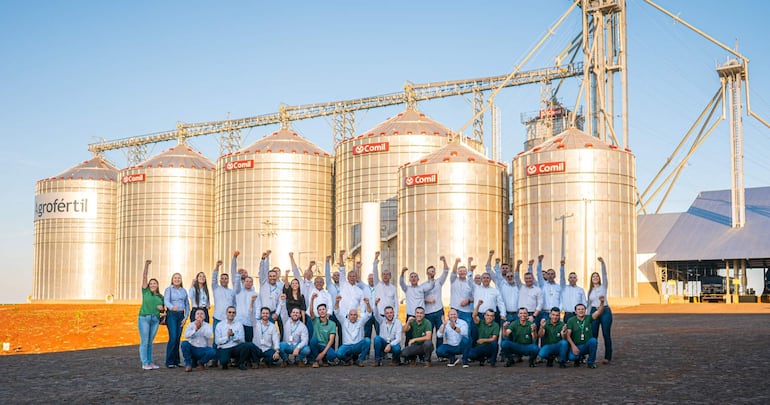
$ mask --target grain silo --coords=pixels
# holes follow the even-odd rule
[[[232,250],[238,249],[243,252],[238,264],[256,276],[262,251],[272,249],[271,264],[286,269],[291,268],[287,252],[295,252],[295,259],[300,267],[304,268],[310,260],[316,260],[322,272],[324,258],[332,251],[332,215],[333,211],[332,182],[333,159],[328,153],[289,129],[281,129],[236,152],[221,157],[217,163],[216,192],[215,250],[217,259],[221,258],[229,262]]]
[[[34,222],[34,285],[32,298],[36,301],[105,300],[112,294],[115,271],[115,254],[117,179],[118,169],[101,157],[94,157],[54,177],[38,181],[36,185]]]
[[[178,272],[182,274],[183,284],[188,288],[196,272],[205,271],[209,274],[214,265],[213,246],[214,164],[198,152],[181,143],[136,166],[121,170],[118,190],[117,263],[116,298],[120,300],[138,300],[141,296],[141,279],[143,264],[146,259],[153,260],[150,276],[158,279],[162,291],[169,285],[173,273]]]
[[[455,136],[448,128],[417,111],[408,110],[379,124],[370,130],[356,137],[344,140],[336,145],[335,162],[335,250],[345,249],[354,256],[358,255],[361,242],[361,212],[364,202],[379,202],[381,207],[380,228],[382,267],[393,270],[397,268],[398,179],[398,167],[435,151],[448,144]],[[478,149],[484,148],[479,142],[472,141],[473,147]],[[363,268],[368,272],[368,265]]]
[[[445,255],[450,265],[457,256],[464,260],[471,255],[481,264],[490,248],[502,253],[507,246],[508,202],[508,176],[505,164],[487,158],[464,143],[454,142],[413,162],[406,164],[399,169],[398,222],[399,235],[398,252],[401,264],[423,276],[427,266],[434,265],[441,271],[439,257]],[[449,282],[444,285],[445,298],[449,296]]]
[[[636,267],[635,158],[631,152],[607,144],[576,129],[568,129],[557,136],[515,157],[512,164],[513,170],[514,258],[526,261],[541,254],[545,255],[544,266],[558,268],[563,246],[567,272],[576,271],[579,283],[587,289],[591,272],[601,270],[596,257],[603,256],[607,264],[610,304],[635,304],[637,300]]]

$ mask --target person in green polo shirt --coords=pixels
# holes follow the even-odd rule
[[[483,300],[478,300],[472,314],[472,318],[476,326],[477,332],[477,337],[472,347],[468,345],[463,355],[463,368],[468,368],[470,360],[478,360],[480,366],[484,366],[484,361],[488,359],[491,367],[495,367],[497,358],[498,349],[498,345],[497,341],[500,333],[500,327],[498,323],[494,321],[495,313],[493,309],[489,309],[485,312],[483,321],[479,318],[478,313],[479,307],[483,304]]]
[[[315,299],[319,295],[314,292],[311,297],[309,312],[310,318],[313,323],[313,335],[309,343],[311,352],[309,358],[313,361],[312,368],[318,368],[322,361],[325,367],[331,362],[335,361],[337,357],[333,347],[336,334],[336,325],[329,320],[326,304],[322,303],[317,306],[314,312]],[[318,314],[316,317],[316,310]]]
[[[552,307],[549,313],[549,321],[541,320],[540,328],[538,332],[538,336],[543,343],[538,355],[541,359],[546,359],[546,364],[549,368],[553,366],[554,357],[558,358],[559,364],[562,369],[566,367],[567,354],[569,349],[569,345],[566,339],[567,328],[565,324],[560,321],[560,307]]]
[[[570,347],[569,360],[574,362],[574,367],[580,367],[579,359],[586,354],[588,354],[588,359],[587,363],[589,368],[596,368],[595,363],[597,344],[597,339],[593,337],[591,329],[592,321],[598,318],[601,314],[603,310],[605,297],[601,295],[599,309],[590,316],[586,316],[586,306],[578,303],[575,307],[575,316],[569,319],[567,323],[567,339]]]
[[[518,320],[511,323],[505,322],[503,326],[504,330],[503,335],[506,339],[501,342],[501,352],[507,359],[505,366],[509,367],[514,364],[513,355],[528,356],[529,360],[529,367],[535,367],[535,360],[539,351],[537,344],[538,334],[536,325],[529,320],[529,313],[526,307],[520,307],[518,313]]]
[[[407,318],[407,322],[403,329],[405,333],[411,331],[411,337],[407,342],[407,347],[402,350],[401,355],[411,365],[416,365],[416,356],[424,355],[426,360],[424,366],[431,367],[431,358],[434,348],[432,341],[432,325],[429,320],[425,319],[425,308],[417,306],[415,310],[415,316]]]

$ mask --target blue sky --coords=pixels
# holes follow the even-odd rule
[[[509,73],[570,4],[567,0],[476,2],[445,1],[217,2],[191,1],[0,1],[0,133],[4,144],[0,156],[9,166],[2,173],[0,272],[5,287],[0,292],[0,302],[22,302],[32,291],[34,182],[59,173],[91,157],[86,145],[103,138],[109,140],[173,129],[178,121],[197,122],[275,112],[279,106],[347,99],[400,91],[407,81],[418,83],[495,75]],[[728,54],[639,0],[629,0],[630,147],[637,156],[638,187],[646,186],[720,85],[714,69]],[[750,59],[752,109],[770,120],[770,62],[766,43],[770,33],[766,20],[770,6],[761,0],[725,3],[717,0],[687,1],[660,0],[659,4],[732,47],[738,42],[739,51]],[[724,123],[690,161],[663,211],[684,211],[699,191],[730,188],[728,126]],[[523,148],[524,131],[519,114],[538,110],[539,86],[503,89],[496,101],[502,112],[503,160],[508,161]],[[745,123],[746,187],[768,185],[770,145],[770,131],[749,117]],[[472,118],[470,99],[459,97],[419,104],[420,110],[455,130]],[[575,12],[524,69],[550,66],[557,51],[579,31],[579,14]],[[330,120],[324,118],[294,123],[295,130],[329,152],[333,150]],[[402,110],[402,106],[359,113],[357,132],[362,132]],[[214,160],[219,156],[215,137],[194,138],[188,142]],[[565,84],[561,100],[573,106],[579,82],[572,80]],[[262,127],[244,131],[245,145],[277,128]],[[120,168],[127,164],[120,150],[105,155]],[[173,144],[151,145],[151,155],[160,152]]]

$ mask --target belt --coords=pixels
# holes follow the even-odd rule
[[[511,314],[514,315],[518,314],[518,311],[507,311],[507,314]]]

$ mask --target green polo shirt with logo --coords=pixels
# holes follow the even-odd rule
[[[321,318],[316,316],[313,320],[313,337],[315,337],[322,346],[326,346],[328,343],[331,335],[336,333],[336,324],[328,319],[325,323],[321,322]]]
[[[493,322],[488,326],[483,319],[479,319],[479,323],[476,323],[478,334],[478,339],[487,339],[499,335],[500,326],[497,322]],[[482,346],[488,344],[489,342],[481,344],[477,344],[477,346]]]
[[[555,325],[550,322],[546,323],[545,328],[544,326],[545,331],[544,335],[542,339],[544,345],[554,344],[559,342],[561,340],[561,336],[560,332],[564,325],[563,321],[558,321]]]
[[[431,323],[428,319],[423,319],[421,323],[419,323],[415,320],[411,321],[410,325],[410,329],[412,333],[412,338],[419,338],[425,336],[427,332],[431,332],[433,328]],[[413,343],[416,345],[421,345],[425,342],[421,341]]]
[[[577,316],[570,318],[567,323],[568,332],[571,333],[572,342],[576,345],[580,345],[584,343],[588,340],[593,337],[591,329],[592,321],[590,316],[586,315],[582,321],[578,320]]]
[[[511,333],[513,342],[520,344],[528,345],[532,343],[532,322],[526,321],[523,326],[519,320],[510,324],[507,329],[511,331]]]

